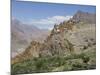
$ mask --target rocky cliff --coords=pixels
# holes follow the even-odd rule
[[[18,60],[29,59],[35,57],[41,57],[54,56],[58,55],[59,56],[65,56],[69,55],[73,53],[78,54],[85,50],[89,48],[91,48],[96,45],[95,29],[95,16],[90,13],[80,11],[80,12],[78,11],[69,21],[65,21],[59,24],[60,25],[55,25],[53,31],[52,29],[51,33],[44,42],[45,43],[41,43],[41,44],[37,42],[33,41],[27,49],[22,54],[17,56],[16,58],[15,56],[14,62],[17,58],[17,62]]]

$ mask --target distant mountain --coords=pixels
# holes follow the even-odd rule
[[[96,44],[95,31],[95,24],[96,26],[95,19],[95,15],[90,13],[79,11],[70,19],[71,20],[65,21],[63,22],[58,25],[55,25],[49,36],[48,36],[44,42],[45,43],[40,43],[33,40],[31,43],[22,54],[19,55],[14,58],[13,63],[16,62],[20,61],[21,60],[30,59],[35,57],[39,57],[56,56],[65,56],[75,53],[73,54],[78,54],[85,50],[89,49],[88,48],[92,49],[93,46],[94,48]]]
[[[96,14],[95,13],[91,13],[85,12],[78,10],[80,11],[77,11],[75,15],[74,15],[72,19],[78,22],[83,22],[91,24],[95,24],[96,22]]]
[[[47,30],[43,30],[38,28],[33,25],[29,25],[21,23],[19,20],[15,19],[13,19],[11,25],[11,45],[12,43],[11,47],[12,53],[12,57],[13,57],[17,54],[23,52],[24,50],[29,44],[32,40],[39,41],[39,42],[43,42],[44,40],[48,35],[49,31]]]

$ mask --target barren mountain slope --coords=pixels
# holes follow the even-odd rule
[[[91,24],[90,22],[86,22],[85,19],[86,19],[89,18],[87,19],[91,18],[91,17],[87,17],[86,13],[87,14],[88,13],[83,12],[79,13],[79,10],[75,15],[79,16],[80,14],[83,15],[84,15],[85,18],[84,18],[80,21],[76,22],[78,21],[74,20],[78,17],[74,18],[76,17],[74,15],[73,18],[68,21],[65,21],[59,24],[60,25],[55,25],[53,31],[52,29],[51,33],[44,42],[45,43],[40,44],[39,42],[39,44],[37,43],[34,45],[30,44],[30,45],[22,54],[17,57],[18,60],[17,61],[21,59],[27,58],[28,59],[36,57],[39,57],[44,56],[42,57],[49,56],[55,56],[57,55],[62,56],[66,56],[72,54],[72,53],[79,54],[85,50],[92,47],[93,45],[94,47],[96,43],[95,32],[95,21]],[[94,14],[93,16],[91,15],[92,17],[91,22],[93,18],[94,20],[95,18]],[[77,19],[81,19],[83,16],[81,16]],[[88,14],[90,15],[89,12]],[[34,40],[33,43],[35,42]],[[39,47],[36,46],[38,45]],[[24,55],[25,53],[25,57]],[[35,47],[37,48],[34,48]]]
[[[32,40],[39,41],[39,42],[43,42],[44,39],[48,36],[49,32],[48,30],[43,30],[45,29],[41,30],[43,29],[38,29],[38,28],[32,25],[30,25],[24,24],[19,21],[15,19],[13,19],[11,25],[11,45],[12,43],[11,47],[12,53],[12,57],[16,56],[16,54],[18,54],[24,51],[27,46],[29,45]]]

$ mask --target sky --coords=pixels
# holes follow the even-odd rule
[[[96,11],[96,7],[94,6],[85,5],[81,5],[65,4],[60,4],[50,3],[46,3],[34,2],[20,1],[12,0],[12,6],[11,4],[12,10],[12,18],[18,19],[19,20],[23,23],[25,23],[30,24],[42,29],[52,29],[55,23],[56,24],[62,22],[69,19],[79,10],[86,12],[93,13],[97,12]]]

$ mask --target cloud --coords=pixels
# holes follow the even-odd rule
[[[71,16],[52,16],[54,17],[50,17],[43,19],[37,19],[39,20],[34,19],[29,22],[29,23],[34,25],[40,28],[48,29],[52,29],[54,25],[54,24],[58,24],[64,21],[66,21],[70,19],[71,18],[73,17]]]
[[[50,24],[57,24],[66,20],[66,21],[70,19],[72,16],[52,16],[54,17],[50,17],[43,19],[35,20],[34,18],[32,21],[33,24],[39,24],[43,25]]]

